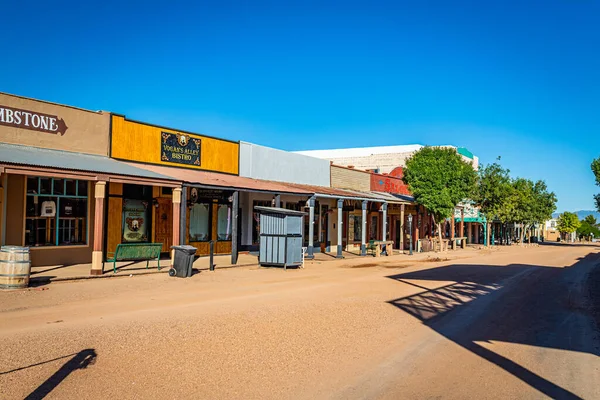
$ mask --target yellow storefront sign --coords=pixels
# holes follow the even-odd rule
[[[111,157],[119,159],[152,164],[173,166],[233,174],[239,174],[239,143],[227,140],[175,130],[163,127],[127,120],[124,116],[112,115],[111,144]]]

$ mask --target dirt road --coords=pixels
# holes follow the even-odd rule
[[[353,268],[333,263],[308,265],[304,270],[235,269],[201,273],[190,279],[174,279],[162,274],[137,277],[50,284],[47,290],[0,293],[0,399],[44,397],[67,399],[98,398],[261,398],[341,399],[354,398],[600,398],[600,348],[586,284],[588,273],[600,263],[600,247],[574,246],[544,246],[537,248],[510,248],[468,259],[408,266],[405,258],[376,266]]]

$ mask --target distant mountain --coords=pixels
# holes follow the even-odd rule
[[[600,212],[598,212],[590,210],[580,210],[574,212],[578,217],[581,220],[585,218],[585,217],[589,215],[593,215],[596,219],[598,221],[600,221]],[[557,218],[561,214],[559,213],[554,213],[552,218]]]

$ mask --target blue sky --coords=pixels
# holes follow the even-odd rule
[[[589,167],[592,158],[600,156],[600,41],[600,0],[501,1],[397,1],[302,1],[134,2],[4,2],[0,16],[0,32],[2,36],[0,91],[94,109],[102,109],[126,114],[130,118],[284,149],[295,150],[399,144],[449,144],[468,147],[485,164],[500,156],[513,175],[545,180],[559,198],[558,210],[593,209],[592,194],[598,191]]]

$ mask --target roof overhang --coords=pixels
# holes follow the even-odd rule
[[[134,166],[182,181],[184,186],[217,190],[232,190],[244,192],[279,194],[309,197],[313,195],[312,191],[305,190],[285,183],[242,177],[235,175],[200,170],[194,169],[171,167],[147,164],[128,163]]]
[[[181,182],[169,177],[148,171],[104,156],[47,149],[0,143],[0,166],[1,172],[12,174],[19,174],[33,176],[61,177],[95,181],[106,181],[123,183],[142,184],[170,187],[181,187]]]

